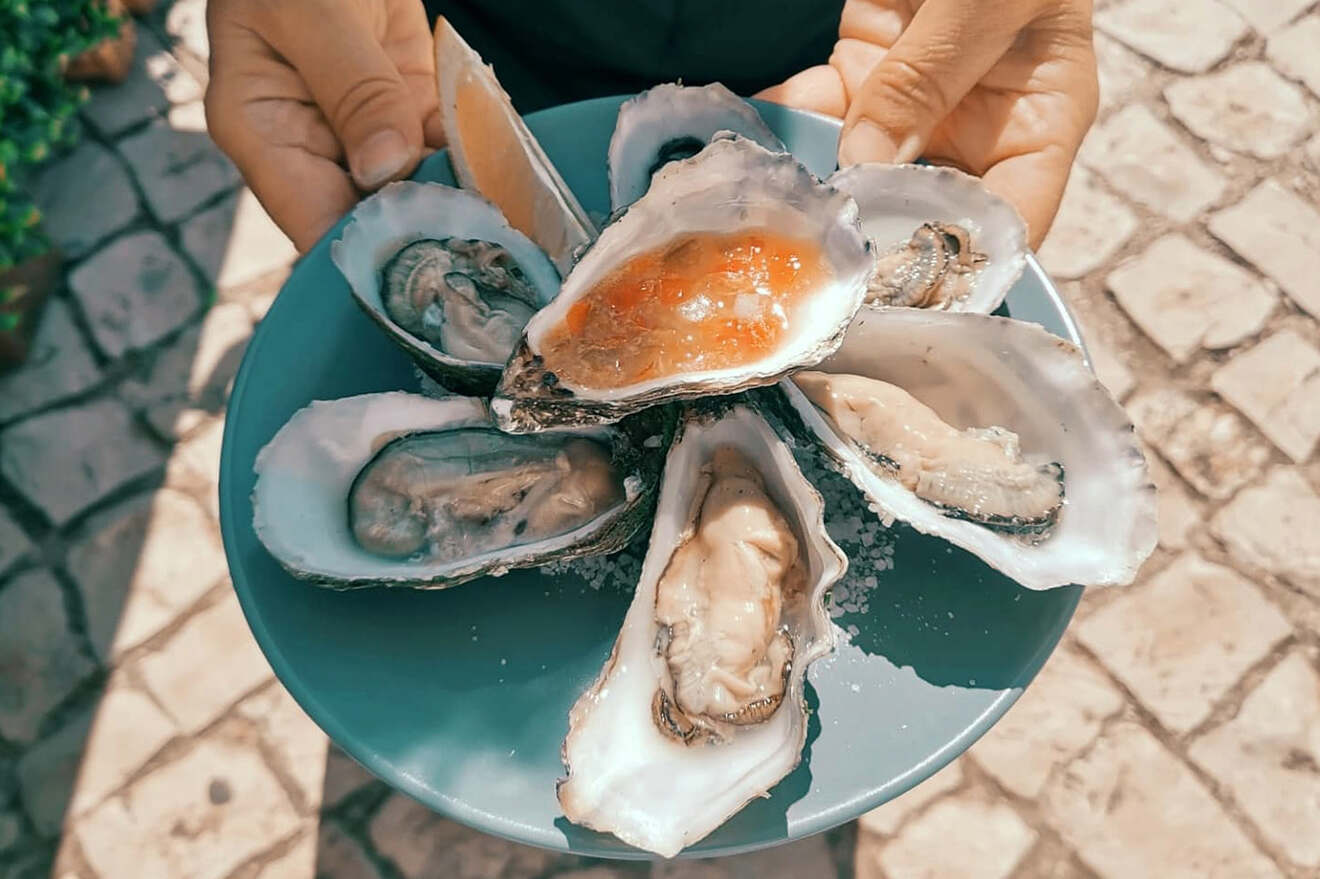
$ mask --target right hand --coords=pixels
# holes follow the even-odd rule
[[[412,172],[426,150],[444,146],[436,93],[432,37],[420,0],[210,0],[206,13],[210,40],[210,81],[205,100],[208,128],[215,142],[233,160],[268,213],[304,253],[364,194]]]

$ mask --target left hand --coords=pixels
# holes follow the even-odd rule
[[[846,0],[840,25],[840,38],[827,65],[810,68],[757,96],[845,119],[838,152],[841,166],[865,161],[908,162],[922,156],[936,164],[950,164],[982,177],[986,186],[1014,204],[1027,222],[1031,246],[1038,247],[1055,216],[1075,154],[1095,115],[1098,95],[1091,25],[1091,0]]]

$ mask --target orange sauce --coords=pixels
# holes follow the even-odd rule
[[[818,243],[758,229],[729,234],[703,233],[685,236],[635,256],[599,282],[572,306],[563,320],[548,332],[541,346],[545,367],[573,386],[607,389],[678,374],[727,368],[749,363],[776,349],[792,324],[806,295],[828,277],[829,271]]]

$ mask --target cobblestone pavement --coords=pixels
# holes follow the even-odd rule
[[[1159,548],[1133,588],[1088,594],[1064,643],[1017,707],[968,754],[911,793],[844,828],[776,851],[713,863],[615,866],[559,857],[488,838],[433,815],[370,778],[328,744],[277,683],[249,635],[228,582],[216,524],[215,482],[226,391],[248,338],[286,275],[294,253],[201,130],[206,47],[201,0],[181,0],[144,23],[132,80],[98,92],[85,113],[91,137],[39,181],[48,228],[72,259],[65,289],[46,313],[31,364],[0,384],[0,878],[334,879],[704,877],[1217,877],[1320,876],[1320,324],[1320,13],[1309,0],[1114,0],[1097,4],[1103,104],[1042,257],[1081,318],[1102,379],[1133,415],[1162,492]]]

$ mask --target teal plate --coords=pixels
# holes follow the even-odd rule
[[[288,577],[259,543],[252,526],[253,463],[258,452],[296,410],[315,400],[418,386],[409,362],[357,307],[327,252],[338,226],[298,264],[247,348],[230,401],[221,462],[220,500],[224,542],[234,585],[251,628],[279,678],[307,713],[351,756],[389,784],[445,815],[492,834],[546,848],[604,857],[643,858],[649,855],[602,834],[575,827],[562,818],[555,795],[568,710],[604,664],[629,598],[622,588],[589,589],[576,579],[522,571],[444,591],[370,590],[338,594]],[[894,567],[871,594],[870,613],[845,619],[859,630],[834,658],[812,667],[808,695],[813,712],[804,761],[763,799],[757,799],[685,854],[710,856],[747,851],[810,835],[846,821],[915,786],[965,750],[1007,710],[1053,650],[1081,597],[1077,587],[1035,593],[1021,588],[968,555],[900,526],[894,540]],[[528,124],[586,209],[607,212],[606,150],[621,97],[550,108],[527,117]],[[768,104],[757,104],[769,125],[810,169],[823,176],[833,168],[838,122]],[[1008,296],[1008,312],[1080,344],[1077,327],[1037,262],[1029,259],[1028,270]],[[416,179],[453,183],[446,157],[439,153],[422,164]]]

